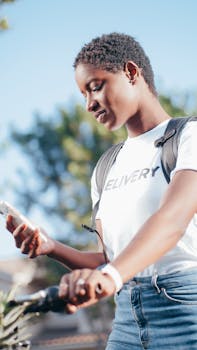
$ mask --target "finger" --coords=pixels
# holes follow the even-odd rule
[[[67,313],[72,314],[76,312],[78,309],[78,307],[72,304],[68,303],[67,303],[65,307],[66,314]]]
[[[70,291],[72,280],[70,275],[73,273],[68,273],[64,275],[63,276],[60,281],[59,287],[59,291],[58,294],[59,298],[65,300],[68,304],[68,299],[70,302]],[[68,310],[65,311],[69,312]]]
[[[28,256],[31,260],[32,259],[37,257],[37,255],[34,248],[28,252]]]
[[[99,279],[100,275],[104,276],[100,273],[94,283],[94,286],[92,286],[92,290],[94,290],[93,296],[94,297],[90,298],[86,288],[88,287],[88,278],[90,278],[95,271],[88,269],[83,269],[81,270],[76,270],[69,274],[64,275],[60,283],[60,289],[59,294],[61,298],[65,298],[66,295],[68,298],[67,302],[65,306],[65,310],[69,313],[71,313],[76,312],[79,308],[83,308],[91,305],[98,301],[97,295],[95,292],[95,288],[98,284]],[[81,279],[83,283],[78,283]]]
[[[39,243],[38,236],[39,238],[39,230],[37,229],[33,231],[34,230],[30,230],[28,226],[25,226],[25,228],[22,233],[23,233],[23,240],[21,244],[21,251],[22,253],[27,254],[32,258],[37,256],[37,251]]]
[[[86,290],[88,298],[93,299],[97,299],[102,297],[103,295],[103,290],[102,286],[103,276],[100,272],[101,271],[93,270],[86,280]]]
[[[20,249],[21,247],[21,251],[23,254],[27,254],[32,250],[34,250],[34,242],[32,242],[34,238],[34,232],[30,233],[32,234],[29,233],[26,239],[24,239],[22,243]]]
[[[68,299],[68,279],[67,274],[65,275],[61,278],[59,286],[59,290],[58,294],[59,298],[63,299],[64,300]]]
[[[33,234],[32,237],[32,238],[29,244],[29,250],[30,248],[28,255],[29,258],[33,258],[39,255],[38,252],[39,252],[39,248],[41,244],[41,240],[39,234],[39,229],[36,229]]]
[[[16,228],[14,224],[13,223],[13,217],[10,215],[8,215],[6,219],[6,226],[7,230],[11,232],[12,234],[13,232]]]
[[[86,286],[87,294],[90,299],[94,299],[94,298],[98,300],[102,298],[102,297],[109,296],[115,293],[115,286],[114,282],[110,276],[104,275],[103,274],[103,273],[97,270],[94,270],[91,275],[90,275],[86,281]]]
[[[85,288],[86,278],[88,276],[84,276],[84,275],[82,272],[79,276],[77,282],[76,280],[75,289],[75,294],[80,296],[84,296],[86,293],[86,286]]]
[[[75,287],[75,294],[77,295],[80,302],[83,300],[83,301],[87,301],[89,297],[91,298],[95,298],[96,294],[96,293],[100,295],[101,293],[101,286],[98,278],[94,280],[95,279],[91,277],[94,276],[100,276],[100,272],[99,272],[96,270],[86,269],[82,269],[84,270],[80,270],[80,274],[79,278],[76,282]]]
[[[25,233],[24,235],[26,227],[26,225],[24,224],[22,224],[18,226],[13,232],[13,236],[15,240],[16,247],[19,248],[20,248],[23,241],[25,237]]]
[[[85,269],[81,270],[79,279],[76,282],[75,289],[75,293],[77,297],[77,302],[73,299],[71,299],[72,303],[73,303],[76,305],[84,305],[88,302],[91,297],[93,302],[93,299],[95,299],[95,290],[96,288],[94,284],[92,287],[92,289],[89,285],[89,281],[93,280],[92,279],[92,274],[94,274],[94,270],[88,269]],[[97,287],[97,293],[98,291],[98,285]],[[91,288],[91,292],[88,290]]]
[[[74,272],[68,274],[68,279],[69,291],[69,295],[68,293],[69,300],[72,300],[72,302],[76,302],[76,296],[77,298],[76,291],[76,284],[78,280],[80,277],[80,270],[77,270],[73,271]]]
[[[82,302],[79,295],[76,294],[76,286],[79,279],[81,270],[76,270],[71,273],[69,273],[63,276],[60,283],[60,295],[66,295],[70,303],[76,305],[80,304]],[[86,294],[86,293],[85,289],[84,291],[85,292],[81,294]],[[65,286],[66,284],[66,288]],[[82,287],[84,288],[84,286]]]
[[[37,257],[39,254],[37,253],[38,249],[38,243],[37,241],[32,244],[30,241],[29,248],[30,249],[28,253],[28,257],[32,259],[33,258]]]

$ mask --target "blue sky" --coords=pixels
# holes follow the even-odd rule
[[[196,19],[197,11],[197,0],[140,0],[136,1],[130,0],[100,0],[95,2],[88,0],[79,1],[59,0],[44,0],[40,1],[30,0],[17,0],[15,4],[3,6],[2,15],[6,15],[10,22],[11,30],[0,36],[0,76],[1,80],[0,89],[1,115],[0,122],[4,124],[8,120],[17,121],[18,125],[28,125],[33,117],[33,112],[38,111],[44,114],[51,114],[58,105],[68,104],[71,99],[79,99],[79,94],[75,85],[72,65],[76,54],[83,44],[99,34],[115,31],[125,32],[136,37],[144,47],[150,57],[157,81],[165,90],[196,89],[197,75],[196,71],[197,53],[197,23]]]
[[[35,111],[45,116],[52,115],[58,106],[68,107],[73,101],[82,101],[74,80],[74,74],[72,66],[75,56],[83,45],[97,35],[114,31],[124,32],[133,36],[140,42],[150,57],[156,78],[157,86],[164,91],[175,92],[191,90],[196,91],[197,75],[196,71],[197,57],[197,0],[101,0],[97,1],[83,0],[44,0],[40,1],[30,0],[17,0],[16,3],[4,6],[1,10],[0,15],[8,18],[11,27],[9,31],[0,35],[0,122],[1,138],[5,137],[9,125],[13,123],[21,128],[26,128],[32,123]],[[10,161],[3,157],[0,162],[4,161],[1,176],[10,176],[10,180],[14,175],[14,168],[10,172]],[[0,257],[14,252],[14,248],[4,233],[4,240],[5,248],[0,248]]]

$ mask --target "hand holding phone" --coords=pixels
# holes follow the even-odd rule
[[[30,221],[23,215],[6,201],[0,201],[0,214],[6,217],[9,215],[11,215],[13,219],[12,221],[14,226],[16,227],[20,225],[21,224],[26,224],[28,229],[33,230],[37,229],[36,228],[32,223],[31,221]],[[47,240],[46,236],[41,233],[43,232],[39,232],[40,236],[43,241],[47,242]]]

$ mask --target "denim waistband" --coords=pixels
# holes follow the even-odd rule
[[[166,282],[182,278],[188,280],[186,279],[191,279],[192,275],[193,277],[194,275],[197,280],[197,268],[193,268],[189,269],[186,269],[182,271],[178,271],[170,274],[166,274],[160,275],[155,271],[152,276],[138,277],[134,277],[124,284],[124,287],[133,287],[137,285],[146,286],[157,286],[157,283],[161,283],[165,281]]]

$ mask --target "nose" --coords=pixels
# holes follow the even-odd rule
[[[87,98],[86,105],[86,110],[89,112],[94,112],[98,109],[99,105],[99,103],[94,99]]]

